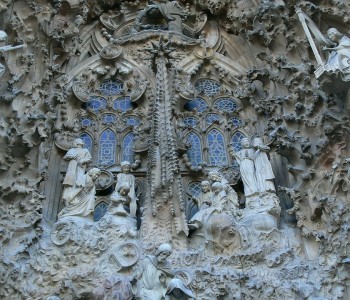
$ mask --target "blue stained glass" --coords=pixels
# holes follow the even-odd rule
[[[115,164],[116,143],[116,137],[113,131],[109,129],[106,129],[101,135],[99,143],[99,145],[98,164],[101,165],[109,166],[110,165]]]
[[[107,210],[108,206],[108,204],[104,202],[101,202],[97,205],[96,206],[94,211],[94,215],[93,217],[95,222],[99,221],[105,214]]]
[[[121,97],[115,100],[114,100],[113,104],[113,108],[116,110],[120,110],[120,111],[124,112],[132,108],[131,99],[129,96],[124,96],[126,97]]]
[[[133,133],[129,133],[124,137],[123,142],[123,154],[122,161],[126,161],[133,162],[134,160],[134,156],[133,145],[134,137]]]
[[[243,121],[239,118],[237,117],[233,117],[231,118],[230,118],[229,122],[236,128],[241,127],[243,125]]]
[[[197,93],[201,93],[202,92],[207,96],[212,96],[220,92],[220,83],[217,82],[213,80],[207,79],[201,79],[195,82],[195,89]]]
[[[128,116],[123,119],[125,123],[127,126],[131,126],[135,127],[139,125],[140,123],[139,119],[137,117],[133,116]]]
[[[232,98],[228,97],[224,97],[217,99],[214,104],[214,108],[220,111],[230,112],[234,112],[237,108],[237,104],[236,103]]]
[[[207,110],[208,106],[206,102],[201,98],[195,98],[195,99],[188,101],[185,105],[185,109],[188,111],[193,111],[195,110],[199,112],[203,112],[203,111]]]
[[[89,108],[96,113],[100,110],[106,108],[107,104],[107,102],[105,98],[97,96],[92,96],[91,98],[90,96],[90,100],[87,104],[88,109]]]
[[[80,137],[84,142],[84,147],[88,149],[91,154],[92,152],[92,145],[93,145],[91,136],[90,135],[86,133],[82,133],[80,136]]]
[[[183,119],[184,124],[190,127],[196,127],[197,123],[198,125],[198,120],[196,118],[192,117],[187,117]]]
[[[216,129],[212,129],[208,134],[207,138],[209,151],[209,164],[212,166],[223,166],[227,165],[227,158],[225,141],[223,136],[220,132],[220,131]]]
[[[189,220],[198,212],[198,207],[194,202],[192,199],[188,199],[188,201],[186,205],[186,215]],[[200,195],[201,191],[201,183],[199,182],[191,182],[188,186],[188,191],[191,196],[197,197]]]
[[[220,120],[220,116],[216,114],[208,114],[206,117],[206,121],[208,125],[209,123],[209,125],[216,121],[219,121]]]
[[[103,114],[102,123],[104,124],[111,125],[109,124],[115,123],[116,119],[116,116],[112,114],[105,114],[104,116]]]
[[[119,94],[123,91],[124,85],[122,81],[117,80],[113,81],[111,80],[107,80],[100,85],[100,88],[99,88],[102,94],[107,96],[111,96]]]
[[[191,182],[188,186],[188,191],[191,196],[195,196],[196,197],[200,195],[201,191],[201,183],[199,182]]]
[[[81,126],[84,127],[88,127],[92,125],[92,120],[88,118],[85,118],[81,119]]]
[[[241,140],[246,137],[242,133],[238,131],[235,133],[234,133],[231,139],[231,143],[233,148],[235,152],[240,151],[242,149],[241,146]]]
[[[197,166],[202,163],[202,152],[201,141],[197,134],[193,133],[195,132],[191,132],[187,135],[187,139],[190,145],[190,147],[188,151],[187,152],[189,158],[192,165],[196,167]]]

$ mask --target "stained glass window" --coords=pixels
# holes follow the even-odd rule
[[[123,142],[123,154],[122,161],[126,161],[133,162],[134,160],[133,143],[134,137],[133,133],[129,133],[124,137]]]
[[[112,114],[105,114],[104,116],[103,114],[102,122],[103,124],[108,125],[109,125],[115,122],[116,120],[116,116]]]
[[[193,132],[191,132],[187,135],[187,139],[190,144],[190,147],[187,153],[191,163],[192,163],[193,166],[198,166],[201,162],[202,164],[202,150],[200,138],[199,139],[198,135]]]
[[[214,108],[220,111],[229,112],[233,112],[237,109],[237,105],[235,101],[232,98],[228,97],[222,97],[218,99],[217,99],[214,104]]]
[[[184,124],[190,127],[196,127],[197,123],[198,125],[198,120],[196,118],[192,117],[187,117],[183,119]]]
[[[116,110],[120,110],[120,111],[124,112],[132,108],[131,99],[129,96],[124,96],[126,97],[121,97],[115,100],[114,100],[113,104],[113,108]]]
[[[113,131],[109,129],[106,129],[106,130],[102,132],[99,143],[99,145],[98,164],[101,165],[109,166],[110,165],[115,164],[116,142],[116,137]]]
[[[97,96],[92,96],[87,104],[88,109],[89,108],[96,113],[100,110],[106,108],[107,104],[107,102],[105,98]]]
[[[230,118],[229,122],[236,128],[240,127],[244,124],[243,123],[242,119],[241,119],[237,117],[234,117]]]
[[[126,125],[135,127],[139,125],[140,123],[139,119],[137,117],[133,116],[128,116],[124,118],[123,121],[124,121]]]
[[[224,138],[220,131],[216,129],[212,129],[208,134],[207,139],[208,143],[209,155],[209,164],[212,166],[223,166],[227,165],[227,158],[225,142]]]
[[[84,127],[88,127],[92,125],[92,120],[88,118],[85,118],[81,119],[81,126]]]
[[[100,90],[103,95],[110,96],[116,95],[121,93],[124,87],[124,85],[122,81],[117,80],[113,81],[111,80],[107,80],[100,85]]]
[[[208,106],[206,102],[206,101],[201,98],[195,98],[195,99],[188,101],[185,105],[185,110],[189,111],[193,111],[195,110],[199,112],[203,112],[203,111],[207,110]]]
[[[84,142],[84,147],[88,149],[91,154],[92,152],[92,139],[90,135],[86,133],[82,133],[80,136],[80,137]]]
[[[241,150],[241,140],[246,137],[240,132],[238,131],[235,133],[234,133],[231,139],[231,143],[233,147],[234,150],[237,151]]]
[[[199,195],[201,192],[201,183],[199,182],[191,182],[188,186],[188,191],[191,196],[195,196],[195,197],[199,196]]]
[[[101,202],[97,205],[96,206],[94,211],[94,215],[93,217],[95,222],[99,221],[105,214],[107,210],[108,206],[108,204],[104,202]]]
[[[220,83],[217,82],[213,80],[207,79],[201,79],[195,82],[195,89],[197,93],[201,93],[202,92],[207,96],[212,96],[220,92]]]
[[[208,125],[212,124],[213,122],[218,121],[220,120],[220,116],[216,114],[208,114],[206,117],[206,121]]]
[[[198,211],[198,207],[191,198],[189,198],[186,207],[186,214],[188,219],[191,219]],[[201,191],[201,183],[199,182],[191,182],[188,186],[188,193],[192,196],[197,197],[200,195]]]

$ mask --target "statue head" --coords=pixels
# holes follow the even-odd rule
[[[155,255],[156,255],[156,257],[157,261],[162,263],[163,262],[171,255],[172,251],[171,245],[167,243],[163,243],[165,244],[161,244],[158,248]]]
[[[261,138],[257,137],[253,139],[253,146],[256,146],[263,145],[263,142]]]
[[[222,178],[222,176],[219,172],[214,170],[214,171],[209,172],[208,177],[211,182],[221,182]]]
[[[6,41],[7,37],[7,35],[5,31],[0,30],[0,42],[2,42]]]
[[[327,34],[330,40],[334,42],[338,42],[343,35],[335,28],[330,28],[329,30],[328,28]]]
[[[99,176],[101,173],[100,169],[96,168],[94,168],[90,169],[87,173],[93,180],[96,180]]]
[[[223,186],[221,182],[214,182],[212,185],[212,189],[215,194],[217,194],[222,191],[224,187]]]
[[[206,192],[210,191],[210,188],[211,186],[209,181],[203,181],[202,180],[201,185],[202,192]]]
[[[83,147],[84,145],[84,141],[82,139],[78,138],[74,140],[74,146],[76,147],[80,146]]]
[[[124,173],[130,173],[130,165],[131,165],[129,161],[125,161],[121,162],[121,171]]]
[[[243,148],[249,148],[250,144],[250,140],[248,138],[244,138],[241,140],[241,144]]]

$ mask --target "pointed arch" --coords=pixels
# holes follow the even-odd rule
[[[116,150],[116,136],[114,132],[110,129],[105,129],[102,133],[99,140],[98,164],[99,165],[103,165],[107,166],[115,164]]]
[[[80,137],[84,142],[85,148],[87,148],[88,149],[90,153],[92,153],[93,141],[92,137],[87,133],[85,132],[81,134]]]
[[[190,147],[188,151],[187,150],[187,154],[192,165],[196,167],[197,166],[203,162],[202,153],[202,149],[201,140],[197,134],[195,132],[191,131],[187,136],[187,139],[190,145]]]
[[[123,151],[122,160],[120,161],[125,161],[134,162],[134,152],[133,150],[134,136],[132,132],[130,132],[124,136],[122,146]]]
[[[99,221],[105,214],[107,210],[108,206],[108,204],[106,202],[102,201],[95,206],[93,218],[95,223],[96,222]]]
[[[241,140],[246,137],[242,132],[238,131],[237,131],[232,135],[231,140],[231,144],[234,150],[234,151],[238,152],[237,151],[241,150]]]
[[[224,136],[223,135],[218,129],[214,128],[214,129],[210,130],[207,135],[207,141],[209,153],[209,165],[212,166],[223,166],[228,165],[227,153],[226,149],[227,150]]]

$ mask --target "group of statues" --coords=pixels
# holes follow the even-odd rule
[[[69,161],[67,171],[63,183],[64,188],[62,196],[65,206],[58,215],[59,219],[66,217],[81,217],[86,219],[92,221],[95,207],[95,182],[98,178],[101,172],[98,168],[93,168],[86,172],[87,165],[91,163],[92,159],[91,155],[88,149],[84,148],[84,144],[83,140],[78,138],[74,142],[74,146],[68,151],[64,157],[65,160]],[[130,172],[130,162],[126,161],[121,163],[121,172],[117,176],[117,181],[115,189],[111,196],[111,201],[108,210],[109,214],[117,216],[125,216],[129,215],[134,218],[136,217],[137,203],[137,198],[135,190],[135,177]],[[125,208],[129,209],[128,213]]]

